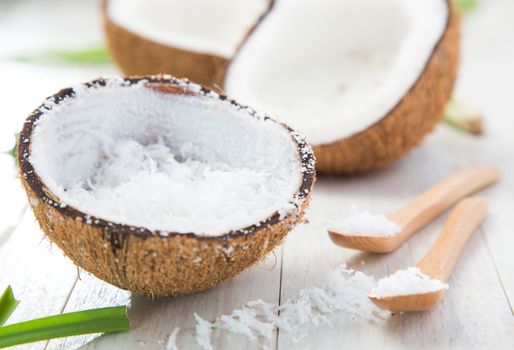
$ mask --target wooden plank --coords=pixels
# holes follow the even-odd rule
[[[21,220],[26,209],[26,197],[18,179],[14,161],[10,155],[4,154],[0,154],[0,239],[0,248],[7,241]]]
[[[60,250],[48,242],[40,230],[31,211],[24,216],[22,221],[10,238],[0,249],[0,289],[10,284],[13,288],[15,296],[21,302],[7,323],[13,323],[35,318],[47,316],[60,313],[66,303],[76,279],[76,268],[65,258]],[[45,347],[46,341],[18,347],[20,349],[41,349]]]
[[[63,311],[64,312],[71,312],[95,308],[124,305],[129,305],[131,301],[131,295],[130,293],[103,282],[88,273],[80,270],[78,279]],[[100,336],[96,334],[94,335],[88,335],[51,340],[48,344],[45,349],[75,349]]]
[[[467,17],[464,22],[463,49],[463,64],[457,88],[458,95],[471,101],[483,111],[486,124],[486,135],[476,147],[462,151],[469,153],[477,153],[474,157],[500,165],[504,173],[501,185],[491,193],[492,204],[490,219],[485,224],[485,237],[506,294],[509,299],[512,312],[514,304],[514,257],[512,250],[514,243],[511,226],[511,218],[514,208],[512,198],[514,187],[512,156],[514,152],[514,129],[511,119],[514,114],[514,105],[512,101],[512,81],[514,81],[514,70],[512,64],[514,60],[514,23],[511,15],[514,11],[514,2],[509,0],[480,1],[478,9]]]
[[[199,294],[175,298],[161,298],[153,299],[146,297],[134,295],[130,298],[132,305],[129,312],[129,318],[133,327],[130,332],[108,335],[71,338],[67,340],[51,341],[47,349],[70,349],[90,341],[82,349],[139,349],[143,348],[154,349],[165,349],[167,338],[176,326],[181,328],[177,341],[180,348],[194,346],[194,313],[209,321],[213,321],[218,316],[231,313],[233,309],[239,308],[248,301],[260,298],[271,303],[278,303],[280,274],[280,249],[269,256],[260,264],[244,272],[233,280],[220,286]],[[83,272],[79,281],[70,297],[65,310],[70,311],[85,308],[124,304],[130,293],[122,291],[103,282]],[[262,344],[255,342],[249,342],[246,338],[215,330],[211,339],[214,349],[232,348],[243,349],[260,349]],[[273,339],[267,344],[270,348],[277,340]]]
[[[335,327],[324,326],[313,331],[305,342],[294,344],[287,333],[279,333],[279,348],[322,349],[338,348],[343,345],[349,348],[364,348],[379,347],[384,349],[453,347],[458,348],[506,348],[514,346],[514,322],[489,253],[481,235],[476,234],[470,241],[450,281],[451,288],[439,308],[431,312],[411,315],[397,315],[384,322],[373,323],[339,314],[334,321]],[[282,301],[294,295],[302,288],[321,285],[326,274],[345,261],[351,267],[381,277],[401,268],[412,266],[422,257],[434,240],[443,222],[441,218],[416,235],[397,251],[387,255],[364,254],[340,248],[332,244],[324,230],[324,222],[341,216],[352,205],[357,204],[376,212],[386,212],[402,202],[403,193],[410,188],[416,188],[421,184],[426,184],[433,175],[422,178],[404,175],[416,169],[425,158],[414,154],[409,161],[375,175],[369,175],[364,179],[352,179],[345,182],[335,181],[319,181],[309,214],[311,224],[300,228],[290,236],[286,243],[283,261]],[[362,186],[367,187],[368,196],[363,196]],[[393,194],[397,187],[400,193],[397,197]]]

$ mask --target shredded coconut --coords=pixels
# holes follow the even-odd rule
[[[178,348],[176,344],[176,339],[178,334],[180,330],[180,328],[176,327],[172,332],[169,337],[167,342],[166,349],[167,350],[178,350]]]
[[[449,288],[448,284],[436,279],[433,279],[421,272],[420,268],[412,267],[404,270],[400,270],[389,276],[379,280],[377,285],[373,290],[371,294],[379,297],[383,297],[399,295],[408,295],[412,294],[433,292]]]
[[[115,223],[144,227],[154,232],[167,231],[214,236],[241,229],[261,222],[278,212],[281,218],[296,212],[306,194],[298,192],[302,172],[315,172],[311,148],[307,145],[298,150],[293,139],[299,142],[299,137],[267,118],[257,118],[253,110],[242,107],[203,89],[198,96],[163,94],[146,87],[144,81],[130,85],[123,79],[110,79],[104,85],[80,85],[73,88],[74,94],[57,104],[51,98],[45,103],[33,132],[30,161],[45,184],[62,202],[56,203],[48,199],[49,205],[74,207],[87,214],[83,221],[90,225],[98,217]],[[181,82],[186,90],[197,91],[197,85]]]
[[[401,231],[401,228],[393,221],[384,215],[373,214],[367,211],[363,211],[352,215],[340,222],[334,223],[331,224],[331,228],[349,235],[383,236],[391,236]]]
[[[379,309],[369,300],[368,295],[376,283],[374,278],[361,272],[348,269],[344,266],[340,266],[329,274],[322,288],[315,287],[303,289],[295,296],[289,299],[282,306],[276,306],[260,300],[251,301],[241,308],[233,311],[231,315],[224,315],[215,320],[212,324],[205,321],[195,314],[197,322],[196,330],[198,343],[202,345],[204,349],[212,349],[211,344],[206,342],[210,337],[205,333],[214,329],[222,329],[236,334],[240,334],[254,340],[260,337],[271,339],[274,328],[290,333],[294,341],[298,342],[305,338],[309,331],[323,324],[331,326],[330,316],[340,311],[369,320],[385,318],[388,313]]]
[[[210,342],[210,335],[212,331],[213,325],[209,322],[199,317],[195,312],[194,316],[196,321],[196,325],[195,330],[196,330],[196,334],[195,338],[199,346],[204,350],[214,350]]]
[[[218,162],[208,163],[188,158],[187,150],[192,144],[185,144],[176,154],[160,140],[156,144],[142,145],[133,140],[121,140],[114,143],[106,161],[101,163],[93,176],[81,182],[72,185],[67,191],[67,197],[79,202],[86,212],[108,217],[118,222],[130,222],[132,218],[139,218],[134,223],[147,227],[163,229],[173,222],[173,228],[179,232],[194,232],[207,234],[224,233],[234,228],[240,228],[256,223],[256,218],[264,219],[279,208],[278,197],[292,195],[279,190],[288,187],[288,178],[282,178],[268,171],[262,171],[245,168],[233,168],[224,163]],[[176,158],[187,158],[184,162]]]

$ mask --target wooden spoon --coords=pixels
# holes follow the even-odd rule
[[[416,265],[424,274],[431,278],[446,282],[450,276],[465,244],[486,216],[487,208],[487,201],[481,198],[468,198],[460,202],[451,212],[437,240],[431,249]],[[406,295],[396,295],[384,297],[380,297],[376,295],[369,295],[370,300],[382,309],[386,309],[395,312],[428,310],[434,308],[442,298],[444,294],[444,289],[426,293],[418,293]]]
[[[332,229],[328,229],[329,236],[335,244],[343,247],[370,252],[385,253],[394,251],[416,232],[457,202],[472,193],[482,188],[490,185],[498,181],[500,177],[500,172],[498,168],[490,166],[475,166],[455,173],[425,192],[402,208],[389,214],[388,218],[397,224],[402,230],[396,234],[387,236],[370,235],[359,235],[342,232]]]

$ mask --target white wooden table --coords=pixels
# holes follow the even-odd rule
[[[464,23],[462,68],[456,95],[462,99],[471,101],[483,111],[488,133],[482,137],[469,136],[440,125],[422,145],[397,164],[383,171],[352,179],[319,179],[308,215],[310,223],[299,227],[289,235],[287,241],[263,262],[229,282],[198,295],[153,300],[117,289],[78,269],[43,236],[30,212],[24,211],[25,199],[14,176],[13,164],[8,156],[0,155],[0,233],[0,289],[10,283],[21,303],[11,318],[12,322],[68,311],[132,303],[129,315],[134,328],[130,332],[100,336],[87,336],[36,343],[21,347],[28,349],[71,349],[82,346],[86,349],[164,349],[167,336],[177,326],[182,329],[178,339],[179,348],[197,348],[193,338],[194,312],[210,321],[257,298],[274,303],[285,300],[302,288],[321,284],[327,273],[342,263],[379,277],[413,264],[427,251],[441,227],[444,217],[427,227],[396,252],[388,255],[363,254],[339,248],[331,244],[324,230],[325,221],[343,216],[355,205],[376,212],[386,212],[400,205],[443,177],[464,166],[477,163],[497,164],[505,174],[500,185],[482,192],[491,202],[490,214],[486,222],[470,240],[450,281],[450,289],[439,307],[432,312],[396,315],[384,322],[372,323],[340,314],[334,327],[321,326],[302,343],[292,343],[287,334],[276,332],[271,342],[249,342],[244,338],[216,331],[212,338],[215,349],[289,348],[322,349],[358,348],[405,349],[443,348],[460,349],[514,349],[514,63],[514,0],[482,0],[480,7],[466,18]],[[82,46],[102,41],[96,2],[86,0],[18,1],[0,1],[0,150],[7,150],[13,142],[12,133],[20,129],[24,118],[46,96],[65,86],[101,75],[113,75],[114,68],[105,66],[82,68],[15,63],[4,58],[17,53],[52,47]]]

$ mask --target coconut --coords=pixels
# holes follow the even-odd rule
[[[271,5],[270,0],[136,0],[103,0],[104,27],[110,51],[115,61],[126,75],[136,75],[168,73],[178,77],[186,77],[193,81],[207,85],[222,85],[227,67],[241,43]]]
[[[314,147],[317,158],[317,169],[321,172],[334,174],[363,172],[384,166],[399,158],[419,142],[439,122],[455,81],[458,64],[458,20],[448,0],[327,0],[322,3],[306,0],[280,0],[244,44],[227,72],[225,91],[242,101],[267,112],[301,132]],[[305,25],[314,19],[315,25]]]
[[[203,71],[208,65],[198,64],[190,76],[202,81],[219,83],[219,79],[224,76],[223,87],[228,94],[288,124],[303,134],[314,147],[319,172],[333,174],[348,174],[364,172],[385,166],[398,159],[419,143],[423,138],[439,121],[452,91],[458,67],[459,45],[459,18],[449,0],[326,0],[321,3],[310,0],[278,0],[265,12],[255,11],[254,20],[258,13],[265,13],[261,20],[248,22],[257,23],[256,27],[248,36],[242,35],[244,43],[236,48],[236,55],[219,65],[219,74]],[[112,50],[115,57],[123,51],[131,53],[138,46],[109,34]],[[149,50],[146,54],[126,58],[134,65],[139,60],[147,60],[155,67],[153,55]],[[139,28],[132,24],[132,32],[148,37],[142,24]],[[112,5],[107,13],[114,19],[119,10]],[[189,65],[193,56],[189,51],[184,57],[184,64]],[[163,60],[172,60],[173,54],[158,53]],[[167,48],[176,48],[172,41],[175,36],[170,33]],[[151,18],[161,12],[154,7],[148,14]],[[222,21],[233,22],[226,12]],[[115,45],[126,45],[126,50],[117,49]],[[188,18],[185,7],[180,14]],[[139,16],[134,13],[131,23]],[[162,37],[169,35],[161,30]],[[217,29],[212,26],[212,36]]]
[[[148,76],[134,78],[98,80],[62,90],[49,98],[27,118],[20,136],[18,154],[20,177],[36,217],[46,235],[61,248],[74,263],[111,284],[138,293],[152,295],[178,295],[199,292],[231,278],[256,263],[280,243],[295,224],[301,220],[315,179],[313,150],[292,129],[230,99],[198,85],[166,76]]]

